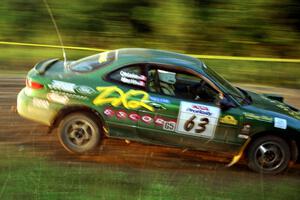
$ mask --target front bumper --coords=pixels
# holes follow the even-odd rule
[[[51,126],[52,123],[57,113],[57,109],[56,106],[51,103],[46,99],[37,98],[26,95],[26,88],[23,88],[18,95],[17,100],[17,111],[22,117],[41,123],[45,125]]]

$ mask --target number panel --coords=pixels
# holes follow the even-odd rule
[[[189,135],[208,138],[213,138],[214,136],[215,130],[218,123],[218,119],[220,114],[220,109],[216,107],[204,105],[205,104],[199,104],[187,102],[181,102],[180,109],[178,117],[177,126],[176,132]]]

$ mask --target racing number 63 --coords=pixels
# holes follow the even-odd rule
[[[201,133],[205,131],[206,130],[206,126],[209,122],[209,119],[207,118],[201,118],[199,124],[198,122],[198,126],[195,130],[195,133]],[[188,132],[192,130],[194,128],[195,124],[194,120],[196,119],[196,116],[194,115],[184,123],[184,130]]]

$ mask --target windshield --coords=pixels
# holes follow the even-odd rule
[[[204,64],[203,63],[203,68],[206,73],[216,82],[218,82],[224,89],[225,87],[228,92],[226,93],[234,97],[240,103],[241,103],[247,98],[244,93],[237,88],[232,85],[225,79],[215,72],[215,71],[208,67]]]
[[[107,51],[109,52],[105,52],[86,57],[83,58],[73,62],[70,65],[70,69],[77,72],[85,72],[92,71],[101,67],[105,66],[109,64],[115,60],[115,51]]]

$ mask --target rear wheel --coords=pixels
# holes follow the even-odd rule
[[[90,151],[96,147],[100,143],[101,135],[99,126],[95,120],[93,116],[87,113],[73,113],[66,116],[60,123],[58,129],[58,136],[60,141],[64,148],[71,152],[76,153],[82,153]]]
[[[260,137],[253,142],[250,147],[248,153],[248,166],[253,170],[261,173],[276,174],[281,172],[285,170],[288,166],[289,161],[291,157],[290,149],[286,141],[279,137],[269,135],[269,136]]]

